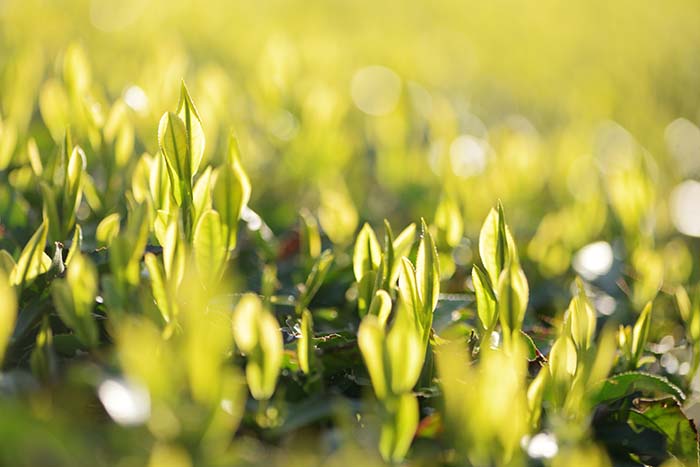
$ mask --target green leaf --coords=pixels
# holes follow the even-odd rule
[[[40,90],[39,97],[39,109],[43,120],[46,126],[49,130],[53,139],[57,142],[61,140],[69,120],[69,106],[68,97],[63,87],[59,81],[55,79],[50,79],[43,84]]]
[[[183,80],[182,85],[180,99],[177,110],[177,114],[185,125],[187,135],[188,161],[188,169],[190,177],[194,177],[202,160],[205,146],[205,137],[199,115],[186,86]]]
[[[181,204],[181,200],[178,204],[177,200],[181,194],[178,190],[179,184],[172,185],[171,180],[170,169],[162,151],[151,162],[149,181],[149,189],[154,205],[154,209],[157,211],[161,210],[167,212],[170,210],[171,200],[175,200],[177,205]]]
[[[542,409],[542,402],[547,386],[550,373],[546,368],[542,368],[530,384],[527,390],[527,400],[529,412],[530,426],[534,429],[538,428]]]
[[[400,394],[412,390],[419,378],[424,362],[427,342],[410,311],[403,303],[399,303],[395,319],[386,337],[386,354],[388,359],[390,372],[390,387],[392,394]]]
[[[220,213],[223,225],[227,228],[228,236],[227,243],[230,249],[235,248],[238,222],[241,216],[242,211],[248,202],[251,192],[251,186],[247,176],[240,167],[229,164],[224,164],[217,172],[216,180],[213,190],[213,206]]]
[[[577,348],[584,351],[590,347],[594,337],[596,326],[596,313],[585,292],[584,285],[580,278],[577,278],[578,293],[571,301],[567,310],[567,320],[570,327],[571,336]]]
[[[48,222],[49,229],[48,236],[55,241],[60,241],[62,236],[61,231],[61,221],[59,215],[57,198],[54,192],[47,183],[41,182],[39,186],[42,196],[42,206],[43,216]]]
[[[62,201],[61,220],[62,218],[61,232],[64,237],[68,232],[72,230],[75,223],[76,213],[82,199],[82,178],[87,164],[85,154],[79,146],[75,146],[72,151],[68,161],[64,190],[62,196]]]
[[[383,328],[385,328],[392,309],[392,303],[391,298],[385,290],[378,290],[375,295],[370,305],[368,313],[378,317],[379,324]]]
[[[554,342],[550,351],[549,358],[549,367],[551,375],[557,381],[568,381],[575,374],[577,367],[577,355],[575,346],[572,340],[568,335],[565,334],[558,337]]]
[[[223,235],[220,217],[216,211],[209,210],[202,215],[195,230],[193,244],[195,260],[200,277],[205,287],[218,283],[224,270],[224,267],[229,255]]]
[[[140,263],[147,243],[149,231],[147,207],[143,204],[134,206],[129,215],[126,227],[112,242],[109,255],[110,269],[115,279],[116,287],[121,289],[126,286],[137,286],[140,281]]]
[[[88,347],[94,347],[98,342],[98,330],[92,314],[98,287],[98,281],[97,270],[87,257],[79,253],[73,257],[71,264],[68,268],[65,280],[61,279],[54,281],[51,288],[52,296],[57,311],[63,322],[71,329],[82,344]]]
[[[11,163],[17,140],[17,127],[10,121],[0,119],[0,170],[6,170]]]
[[[6,250],[2,249],[0,252],[0,273],[4,274],[7,280],[9,280],[9,278],[16,266],[16,264],[13,258]]]
[[[155,255],[151,253],[147,253],[144,257],[144,262],[149,272],[151,283],[151,288],[155,302],[165,322],[169,323],[172,319],[174,315],[173,308],[168,291],[167,284],[164,271],[162,266]]]
[[[49,322],[48,316],[44,316],[39,332],[37,335],[35,345],[30,357],[30,366],[33,374],[41,381],[47,381],[55,375],[57,369],[55,354],[53,348],[53,334]]]
[[[186,195],[186,187],[190,186],[191,182],[190,166],[188,159],[187,133],[184,122],[175,114],[171,112],[167,112],[162,117],[159,124],[158,135],[158,140],[160,149],[165,159],[167,166],[173,193],[176,203],[179,207],[183,202],[183,195]]]
[[[632,330],[632,341],[631,348],[634,365],[638,362],[644,350],[644,348],[647,342],[650,328],[652,307],[652,302],[648,302],[638,318]]]
[[[101,220],[97,227],[95,236],[97,241],[98,246],[109,246],[114,238],[118,235],[120,227],[120,217],[118,213],[112,213]]]
[[[63,78],[68,88],[75,96],[86,92],[91,82],[91,72],[85,52],[83,48],[78,44],[74,43],[69,45],[65,52],[63,63]]]
[[[193,188],[193,197],[194,223],[196,224],[203,213],[207,210],[212,208],[211,180],[213,171],[211,167],[207,167],[203,173],[199,177]]]
[[[424,220],[421,220],[422,239],[420,240],[416,261],[416,278],[420,295],[422,299],[423,309],[420,317],[424,332],[429,332],[432,322],[433,312],[436,308],[439,296],[440,286],[440,279],[439,260],[435,244]]]
[[[259,338],[256,326],[256,321],[259,314],[263,312],[262,305],[259,298],[253,294],[244,294],[236,306],[232,316],[232,327],[234,339],[237,346],[242,352],[247,354],[253,352],[258,343]]]
[[[48,224],[45,219],[25,246],[11,275],[10,280],[13,285],[21,285],[29,283],[37,276],[47,271],[51,263],[51,259],[44,253],[48,230]]]
[[[463,230],[462,216],[457,205],[451,197],[443,197],[436,210],[434,223],[437,230],[437,241],[441,244],[453,248],[457,246],[462,238]]]
[[[633,427],[645,427],[661,433],[666,437],[667,441],[666,449],[674,456],[690,465],[697,465],[699,461],[698,452],[699,447],[698,440],[698,433],[693,421],[689,419],[683,412],[680,404],[676,398],[667,398],[665,399],[635,399],[633,403],[634,409],[630,411],[628,421]]]
[[[163,237],[163,261],[165,276],[172,284],[179,285],[184,275],[185,269],[185,247],[183,238],[178,220],[177,214],[173,214],[168,220]]]
[[[498,320],[497,309],[497,303],[496,298],[488,277],[480,267],[475,264],[472,270],[472,282],[475,293],[477,305],[477,313],[482,326],[484,330],[489,330],[494,328]]]
[[[366,315],[368,311],[375,292],[377,289],[377,272],[373,271],[368,271],[359,282],[358,287],[358,297],[357,301],[358,307],[358,314],[361,318]]]
[[[369,272],[377,270],[381,260],[381,248],[377,239],[374,231],[370,225],[365,223],[357,236],[354,248],[353,257],[353,271],[357,282],[360,282],[365,275]]]
[[[305,258],[314,259],[320,256],[322,244],[318,223],[311,213],[305,209],[300,210],[300,216],[302,227],[300,232],[301,238],[301,247]]]
[[[0,271],[0,368],[1,368],[6,349],[9,343],[14,330],[17,317],[17,298],[14,290],[9,281],[9,279],[4,271]]]
[[[676,398],[678,401],[682,402],[687,398],[682,390],[676,386],[667,379],[663,377],[643,372],[635,371],[631,371],[612,376],[603,381],[593,401],[597,403],[619,399],[635,392],[641,392],[646,395],[655,396],[665,396],[670,395]]]
[[[486,218],[481,229],[479,237],[479,253],[485,269],[488,274],[492,284],[497,284],[503,268],[505,255],[503,238],[501,238],[499,226],[502,223],[498,211],[492,208]]]
[[[678,286],[675,291],[674,295],[679,312],[683,321],[687,324],[689,324],[691,320],[691,316],[692,308],[691,301],[687,291],[683,286]]]
[[[389,283],[390,287],[394,286],[399,277],[401,266],[400,261],[395,260],[408,255],[415,240],[416,225],[411,223],[394,239],[392,240],[393,260],[389,266]]]
[[[388,392],[387,382],[388,378],[385,361],[384,340],[384,329],[375,315],[366,315],[362,320],[359,328],[357,337],[358,345],[370,377],[375,394],[378,399],[382,399],[386,397]]]
[[[255,294],[244,294],[233,313],[233,328],[234,338],[239,349],[247,354],[248,360],[246,366],[246,379],[252,395],[256,400],[265,400],[270,398],[274,392],[283,356],[283,341],[278,322],[272,314],[264,309],[261,301]]]
[[[423,308],[422,300],[419,291],[417,282],[415,269],[409,259],[405,257],[401,257],[401,267],[399,279],[399,295],[404,304],[412,309],[415,314],[420,313]]]
[[[297,301],[296,311],[299,316],[303,310],[307,308],[313,298],[320,288],[334,260],[334,256],[330,250],[325,250],[317,259],[302,289],[302,291]]]
[[[313,354],[313,343],[313,321],[312,316],[309,310],[304,310],[302,313],[300,326],[301,332],[300,336],[297,340],[297,356],[300,369],[306,374],[310,373],[311,362]]]
[[[419,419],[419,408],[417,399],[415,395],[408,393],[400,396],[390,403],[385,405],[385,409],[388,413],[381,427],[379,448],[381,455],[386,461],[397,463],[403,460],[409,449],[418,425]]]
[[[516,264],[512,264],[507,268],[502,271],[498,284],[498,303],[497,307],[500,322],[504,332],[505,341],[521,330],[529,298],[529,289],[527,279],[521,268]]]
[[[73,259],[75,255],[81,252],[83,238],[82,229],[80,225],[76,224],[73,236],[71,242],[70,247],[65,263],[66,266],[69,266]]]

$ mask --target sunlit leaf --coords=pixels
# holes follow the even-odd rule
[[[422,312],[421,319],[424,329],[429,329],[432,322],[432,315],[437,305],[440,288],[440,275],[439,260],[436,248],[432,237],[424,221],[421,220],[422,238],[419,244],[418,253],[416,259],[416,279],[418,284],[418,288],[424,308]]]
[[[209,286],[217,283],[223,273],[224,267],[228,257],[228,253],[223,235],[220,217],[216,211],[210,210],[202,215],[196,228],[194,236],[194,251],[196,264],[204,285]]]
[[[113,213],[101,219],[103,220],[98,224],[95,235],[99,246],[109,246],[113,239],[118,235],[120,227],[120,217],[118,213]]]
[[[191,176],[188,158],[187,139],[186,127],[183,121],[174,113],[168,112],[162,116],[159,124],[158,137],[159,146],[167,164],[172,190],[176,203],[180,206],[183,202],[183,198],[186,194],[185,189],[191,184]]]
[[[388,461],[396,463],[404,459],[409,449],[418,425],[419,418],[418,409],[418,402],[416,398],[413,394],[404,394],[393,401],[389,409],[390,413],[382,424],[379,447],[383,458]]]
[[[332,264],[333,264],[334,256],[330,250],[325,250],[317,259],[303,287],[302,292],[298,299],[296,309],[298,314],[300,314],[302,310],[306,309],[320,288]]]
[[[376,397],[382,400],[387,394],[387,382],[388,376],[385,361],[386,358],[384,350],[384,329],[375,315],[368,315],[363,318],[358,331],[358,345],[369,373]]]
[[[237,345],[248,357],[246,365],[246,377],[249,388],[254,398],[261,400],[269,399],[274,392],[280,370],[280,365],[282,360],[283,348],[282,336],[277,321],[273,315],[264,309],[261,301],[256,295],[247,294],[242,297],[233,313],[233,333]]]
[[[5,272],[0,272],[0,366],[2,365],[5,352],[15,327],[17,315],[17,300],[14,289],[11,286],[8,278]]]
[[[297,341],[297,357],[299,361],[299,365],[302,371],[307,374],[310,373],[311,363],[313,348],[312,340],[313,338],[313,322],[311,314],[307,309],[302,312],[300,328],[302,333]]]
[[[243,209],[246,205],[250,197],[251,191],[250,183],[247,177],[240,167],[238,169],[230,164],[226,164],[218,169],[212,195],[213,207],[221,214],[222,225],[226,227],[228,237],[227,242],[230,248],[234,248],[236,244],[237,225]]]
[[[190,95],[188,90],[183,80],[181,88],[180,99],[177,110],[177,114],[185,126],[187,137],[188,159],[188,172],[182,173],[188,173],[190,177],[194,177],[197,172],[203,156],[205,144],[205,138],[200,117]]]
[[[632,337],[631,348],[633,359],[635,363],[639,360],[644,350],[648,337],[650,328],[652,307],[652,302],[647,303],[637,320],[632,331]]]
[[[425,357],[425,348],[422,335],[415,321],[410,314],[410,310],[400,304],[397,312],[397,316],[386,336],[386,349],[390,370],[390,389],[393,394],[400,394],[412,390],[416,383],[422,369]]]
[[[73,259],[75,255],[81,252],[83,237],[82,229],[80,225],[76,224],[73,236],[70,244],[70,248],[67,256],[65,261],[65,265],[69,266]]]
[[[37,276],[47,271],[51,262],[44,252],[48,230],[48,224],[45,219],[25,246],[21,253],[14,270],[11,275],[10,280],[13,285],[17,285],[24,284],[31,281]]]
[[[383,290],[378,290],[373,299],[369,308],[368,314],[376,316],[381,327],[385,328],[392,309],[392,303],[391,298],[387,292]]]
[[[497,304],[495,294],[489,281],[488,277],[481,269],[478,265],[474,265],[472,272],[472,283],[474,288],[476,299],[478,316],[482,326],[486,330],[493,329],[498,319],[497,310]]]
[[[513,335],[521,330],[522,324],[524,319],[529,297],[529,289],[527,279],[519,266],[515,264],[502,271],[498,284],[498,314],[501,325],[506,335]]]
[[[379,265],[381,258],[381,248],[374,232],[370,225],[365,223],[357,236],[354,248],[353,259],[353,271],[357,282],[360,282],[366,273],[372,271],[376,271]]]

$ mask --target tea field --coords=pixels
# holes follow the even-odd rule
[[[283,0],[190,2],[182,0],[0,0],[0,466],[383,466],[700,466],[700,148],[700,8],[695,1],[455,1]]]

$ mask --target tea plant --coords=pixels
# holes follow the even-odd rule
[[[525,175],[501,160],[496,171],[462,184],[437,165],[413,185],[396,174],[400,207],[356,205],[356,185],[321,167],[326,151],[339,149],[359,126],[342,120],[331,89],[304,113],[316,137],[305,133],[291,152],[309,154],[271,168],[260,159],[249,128],[222,131],[223,121],[207,121],[199,99],[213,106],[202,87],[162,78],[180,91],[177,106],[153,96],[151,113],[133,109],[145,96],[114,98],[94,76],[84,48],[73,44],[64,51],[55,75],[39,79],[36,111],[22,117],[9,94],[0,94],[1,109],[13,109],[0,122],[0,465],[385,465],[699,465],[699,436],[691,415],[700,358],[700,296],[697,292],[697,245],[653,228],[658,207],[654,163],[628,140],[626,162],[601,169],[588,193],[560,203],[542,215],[513,198],[518,189],[526,200],[539,190],[540,156],[523,157],[533,165]],[[499,157],[532,151],[526,132],[504,137]],[[374,150],[409,154],[400,128],[396,140],[377,130]],[[281,95],[282,71],[277,84],[266,89],[270,108],[300,97]],[[587,264],[586,248],[602,248],[606,268]],[[481,184],[502,188],[506,202],[479,193]],[[309,177],[309,191],[296,191],[286,177]],[[552,175],[551,191],[534,198],[544,204],[557,196],[558,179]],[[374,223],[385,207],[387,216],[406,226],[396,235],[391,222]],[[31,66],[14,57],[11,70],[32,75]],[[411,191],[423,182],[432,188],[425,201]],[[374,173],[360,187],[375,191]],[[397,119],[412,119],[407,109]]]

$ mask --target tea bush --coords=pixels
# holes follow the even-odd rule
[[[0,1],[0,465],[214,466],[219,465],[500,465],[518,466],[699,465],[696,399],[700,391],[700,288],[698,284],[700,221],[700,101],[697,90],[700,12],[692,2],[671,1],[658,16],[634,2],[545,2],[534,7],[523,2],[406,4],[395,2],[213,2],[195,6],[183,1],[51,2]]]

